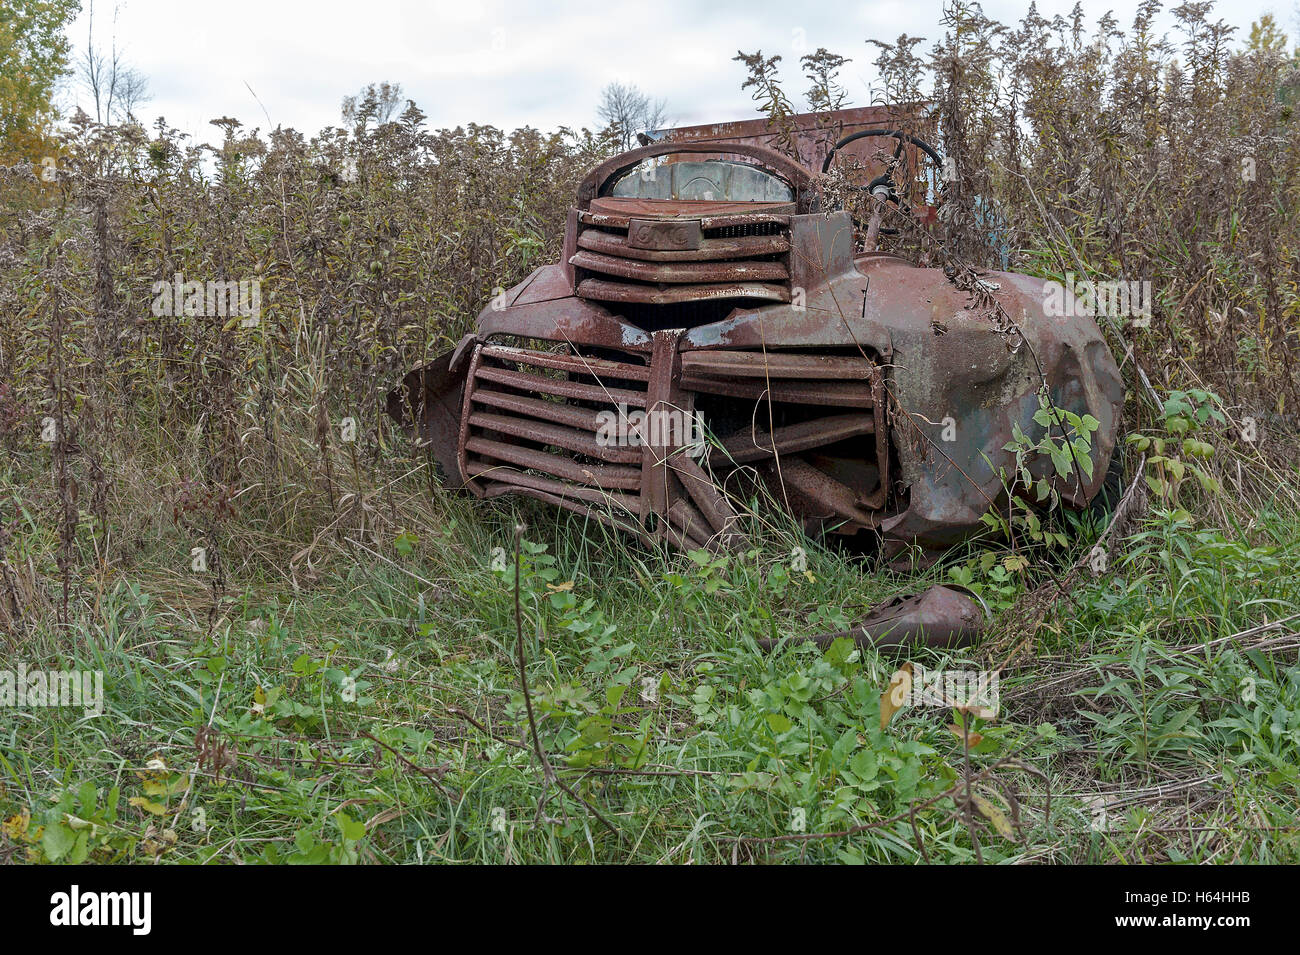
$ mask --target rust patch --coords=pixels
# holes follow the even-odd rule
[[[894,597],[877,606],[861,621],[848,630],[802,638],[793,638],[792,642],[811,642],[825,647],[840,637],[850,639],[863,648],[926,646],[939,649],[964,647],[971,644],[984,627],[985,617],[980,606],[967,595],[947,587],[938,585],[918,595]],[[758,640],[760,648],[770,650],[786,641],[766,638]]]

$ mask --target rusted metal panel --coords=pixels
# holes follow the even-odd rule
[[[555,268],[560,273],[557,279],[557,286],[562,287],[565,295],[572,295],[576,290],[576,282],[574,270],[568,263],[570,259],[577,249],[578,235],[580,231],[578,212],[577,208],[571,208],[566,217],[565,231],[560,262]]]
[[[443,480],[448,487],[457,488],[464,485],[465,477],[459,465],[458,444],[459,422],[463,404],[464,378],[452,370],[456,353],[450,352],[409,373],[387,397],[386,411],[422,445],[430,449],[435,459],[443,470]]]
[[[858,492],[800,457],[770,460],[759,467],[759,473],[772,489],[776,500],[787,500],[792,496],[797,497],[802,503],[797,512],[809,529],[855,533],[860,530],[877,527],[881,521],[881,515],[860,506]]]
[[[583,504],[614,508],[631,515],[637,515],[640,506],[639,497],[579,484],[570,483],[529,473],[506,465],[477,462],[470,462],[471,476],[487,478],[496,483],[545,492],[560,498],[570,498]]]
[[[808,169],[820,170],[827,154],[836,142],[853,133],[871,129],[925,129],[931,125],[929,104],[857,107],[820,113],[794,114],[787,119],[786,127],[792,132],[799,162]],[[779,147],[781,132],[764,117],[745,120],[687,126],[649,131],[644,141],[667,145],[677,143],[699,145],[713,144],[718,157],[727,156],[732,146],[749,145],[773,149]],[[880,141],[860,140],[843,149],[844,156],[865,168],[861,181],[876,177],[883,168],[874,158],[880,147]],[[691,153],[692,159],[700,159],[699,153]]]
[[[701,239],[696,248],[676,250],[650,250],[631,246],[625,237],[617,233],[586,228],[579,234],[576,243],[579,248],[614,256],[660,262],[691,261],[707,261],[751,258],[788,253],[790,249],[790,241],[784,235],[752,236]]]
[[[648,382],[650,373],[648,366],[579,355],[559,353],[544,353],[527,349],[495,345],[487,345],[483,350],[484,357],[524,363],[539,367],[556,369],[601,378],[612,378]]]
[[[470,426],[560,447],[576,453],[614,463],[634,464],[639,463],[641,456],[636,449],[611,446],[601,443],[592,434],[565,426],[511,416],[481,412],[472,412],[469,419]]]
[[[588,271],[650,283],[675,284],[694,284],[783,281],[789,277],[786,268],[781,262],[745,261],[711,262],[648,262],[632,259],[623,259],[592,252],[580,251],[571,259],[571,264]]]
[[[775,378],[846,379],[867,380],[872,376],[873,365],[867,358],[774,352],[699,351],[683,353],[682,358],[683,371],[704,376],[722,376]]]
[[[689,497],[675,495],[667,513],[668,523],[680,533],[706,546],[714,531],[702,514],[694,507]]]
[[[709,464],[723,465],[727,463],[743,464],[766,459],[781,454],[794,454],[876,431],[875,416],[868,414],[837,415],[779,427],[770,433],[752,425],[727,438],[709,450]]]
[[[727,537],[736,536],[739,520],[739,516],[724,494],[720,491],[709,474],[692,458],[687,455],[679,454],[673,457],[670,464],[678,481],[710,524],[714,533]]]
[[[512,394],[503,393],[479,386],[474,389],[473,403],[504,409],[520,415],[558,423],[570,427],[596,432],[602,427],[598,410],[569,404]]]
[[[700,221],[702,230],[708,231],[740,226],[763,225],[789,226],[794,210],[790,204],[767,204],[765,208],[750,208],[765,204],[729,202],[718,203],[620,199],[598,199],[593,202],[592,211],[580,211],[578,217],[580,224],[608,228],[628,229],[633,218],[655,215],[667,218],[680,218]]]
[[[483,495],[482,485],[473,481],[470,476],[468,443],[471,425],[469,421],[472,408],[472,393],[477,380],[476,375],[481,362],[482,345],[475,345],[469,360],[467,370],[456,442],[457,470],[463,477],[464,484],[475,494],[479,496]]]
[[[681,330],[666,330],[654,332],[651,356],[651,371],[646,398],[647,415],[658,415],[662,418],[671,412],[682,408],[680,352],[678,346]],[[675,435],[671,429],[660,427],[658,431],[663,440],[656,442],[644,441],[641,448],[642,468],[643,519],[652,513],[664,518],[668,515],[670,504],[668,489],[670,473],[667,466],[668,458],[680,448],[680,435]]]
[[[791,285],[804,289],[806,301],[817,289],[824,289],[831,280],[838,276],[845,276],[852,272],[853,224],[848,214],[843,212],[825,215],[801,217],[793,221],[791,241],[799,253],[791,257]]]
[[[624,490],[638,490],[642,483],[641,469],[632,467],[581,464],[564,457],[510,443],[471,436],[466,443],[467,450],[479,455],[524,468],[533,468],[543,472],[552,473],[571,481],[586,483],[594,487]]]
[[[643,221],[653,218],[666,223],[685,222],[699,222],[702,230],[745,224],[762,223],[788,224],[797,211],[794,203],[780,202],[644,199],[633,197],[598,197],[592,201],[590,208],[580,219],[591,224],[617,225],[623,228],[630,228],[633,221]],[[598,215],[605,217],[604,222],[597,220]]]
[[[987,620],[980,606],[969,596],[951,588],[938,585],[918,595],[907,595],[893,598],[876,607],[861,621],[848,630],[794,639],[778,639],[764,638],[757,641],[761,649],[770,649],[787,642],[811,642],[824,647],[838,639],[847,638],[864,648],[928,646],[937,649],[952,649],[967,646],[980,634]]]
[[[562,342],[577,342],[614,347],[627,352],[647,352],[650,347],[650,334],[615,315],[599,304],[576,297],[534,303],[524,307],[495,308],[491,306],[485,308],[478,318],[478,337],[483,340],[504,334],[521,339],[534,339]]]
[[[772,283],[748,282],[704,283],[663,287],[612,282],[590,277],[579,282],[578,293],[581,297],[603,302],[632,303],[663,305],[695,301],[738,299],[755,299],[782,302],[790,301],[791,295],[789,289]]]
[[[883,374],[878,369],[872,376],[871,384],[873,399],[873,431],[875,447],[875,462],[878,474],[878,487],[874,493],[859,493],[857,499],[859,506],[875,511],[882,511],[887,505],[890,492],[891,468],[891,450],[889,440],[889,424],[887,414],[887,404]]]
[[[564,264],[541,267],[535,270],[520,285],[506,293],[497,304],[501,307],[509,307],[563,299],[572,295],[573,289],[571,279],[566,273]]]
[[[562,379],[546,377],[508,369],[479,366],[474,375],[480,379],[535,392],[585,400],[620,402],[635,406],[643,406],[645,398],[643,393],[621,388],[610,387],[600,384],[593,385]]]
[[[691,373],[683,376],[683,387],[693,391],[733,397],[807,405],[820,405],[830,407],[870,407],[874,404],[870,383],[844,382],[816,382],[781,380],[765,381],[750,377],[708,377]]]
[[[573,266],[591,271],[652,283],[679,284],[733,283],[783,281],[789,278],[786,265],[775,261],[676,262],[649,262],[633,259],[625,259],[588,251],[579,251],[570,261]]]

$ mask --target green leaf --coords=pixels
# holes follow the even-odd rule
[[[869,749],[861,749],[851,759],[849,765],[850,770],[860,783],[873,781],[878,773],[878,761],[876,751]]]
[[[789,731],[793,726],[792,721],[782,713],[770,713],[766,715],[766,720],[769,726],[774,733],[779,734]]]
[[[340,812],[335,815],[335,821],[345,840],[355,841],[361,839],[366,833],[365,823],[353,819],[344,812]]]
[[[41,842],[46,858],[55,863],[71,850],[76,840],[76,835],[60,823],[55,823],[46,826]]]
[[[72,848],[67,860],[69,864],[80,864],[86,861],[89,855],[89,848],[88,844],[89,840],[90,832],[87,830],[79,833]]]

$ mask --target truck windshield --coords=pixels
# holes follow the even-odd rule
[[[702,161],[662,162],[647,160],[627,172],[605,189],[605,194],[616,197],[650,199],[756,202],[793,201],[794,195],[791,186],[780,177],[753,164],[719,159]]]

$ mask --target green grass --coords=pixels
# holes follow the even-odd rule
[[[945,571],[910,578],[806,543],[806,573],[799,571],[790,535],[773,532],[754,551],[726,558],[648,553],[543,507],[448,503],[441,530],[419,529],[361,548],[340,539],[297,592],[269,568],[226,597],[211,629],[203,580],[177,571],[186,551],[176,540],[157,545],[130,576],[103,582],[101,596],[77,602],[77,625],[63,634],[46,621],[5,654],[31,668],[102,669],[106,712],[95,718],[69,708],[0,709],[0,855],[14,860],[480,862],[729,862],[733,861],[960,862],[1295,862],[1300,753],[1300,669],[1294,664],[1300,606],[1300,538],[1294,514],[1259,512],[1252,527],[1215,531],[1155,509],[1106,575],[1084,581],[1046,620],[1034,653],[1003,674],[1001,712],[973,728],[983,737],[965,754],[950,709],[905,707],[881,730],[880,700],[903,656],[794,644],[763,654],[754,639],[839,630],[882,597],[927,586]],[[560,782],[549,782],[533,750],[515,659],[514,521],[527,523],[520,569],[523,646],[541,743]],[[913,652],[908,658],[931,669],[984,667],[979,649],[961,653]],[[978,812],[952,791],[969,762]],[[859,827],[849,836],[793,839]]]

